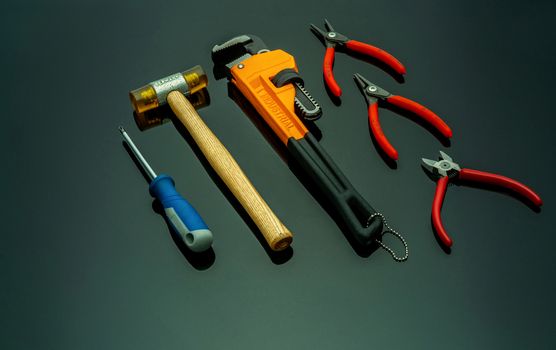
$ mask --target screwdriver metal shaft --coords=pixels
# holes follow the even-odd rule
[[[132,152],[141,165],[145,170],[149,176],[151,183],[157,176],[157,175],[153,170],[134,143],[125,130],[122,126],[119,126],[118,128],[124,139],[129,146],[132,151]]]

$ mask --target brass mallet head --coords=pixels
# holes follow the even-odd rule
[[[179,91],[185,95],[192,103],[196,109],[206,106],[208,103],[208,95],[205,89],[208,83],[208,79],[202,67],[198,65],[190,69],[183,72],[173,74],[143,86],[130,92],[129,95],[135,114],[135,119],[138,126],[142,131],[156,125],[162,124],[165,118],[160,116],[164,114],[154,110],[158,107],[166,105],[168,94],[173,91]],[[202,92],[199,94],[195,93]]]
[[[179,91],[188,96],[206,87],[208,83],[207,77],[202,67],[198,65],[190,69],[180,73],[176,73],[158,80],[150,83],[129,93],[131,102],[136,113],[142,113],[160,106],[166,104],[166,98],[169,93],[173,91]]]
[[[142,113],[133,112],[134,118],[139,130],[143,131],[163,124],[169,121],[172,117],[174,115],[169,105],[165,104],[157,108],[152,109]],[[210,97],[206,88],[204,88],[195,93],[186,97],[195,109],[198,110],[209,105],[210,103]]]

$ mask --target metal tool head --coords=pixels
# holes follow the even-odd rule
[[[326,19],[324,19],[325,29],[325,30],[320,29],[320,28],[313,24],[312,23],[310,24],[311,30],[313,30],[316,35],[322,37],[322,39],[325,39],[326,38],[328,33],[331,32],[335,32],[334,28],[333,27],[330,22]]]
[[[368,102],[373,102],[377,99],[384,99],[392,95],[387,91],[381,88],[375,84],[371,82],[358,73],[355,73],[353,77],[358,87],[361,92],[366,98]]]
[[[443,177],[447,176],[451,177],[457,175],[461,169],[459,165],[453,161],[451,157],[444,152],[440,151],[440,155],[438,161],[422,158],[422,167],[428,172],[436,177]]]
[[[257,36],[249,34],[245,34],[233,38],[221,44],[214,46],[211,51],[213,62],[217,65],[225,65],[228,69],[253,55],[269,51],[265,43]]]
[[[325,27],[326,28],[328,32],[335,32],[334,28],[333,27],[330,22],[326,19],[324,19]]]
[[[328,32],[321,29],[315,25],[311,23],[310,26],[311,31],[324,43]]]
[[[325,30],[320,29],[320,28],[313,24],[310,24],[311,31],[328,47],[333,47],[339,43],[344,43],[349,40],[347,37],[335,31],[333,27],[330,22],[324,18]]]
[[[356,83],[362,93],[365,93],[366,87],[370,85],[372,85],[372,83],[365,78],[360,74],[359,73],[355,73],[353,76]]]

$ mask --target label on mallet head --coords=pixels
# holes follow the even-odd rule
[[[176,73],[161,79],[154,81],[149,84],[153,87],[155,91],[157,96],[158,104],[161,105],[165,104],[167,96],[171,91],[178,91],[182,92],[186,96],[190,93],[188,85],[182,73]]]

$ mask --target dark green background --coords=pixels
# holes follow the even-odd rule
[[[0,23],[2,36],[2,125],[0,129],[3,199],[0,203],[0,349],[347,349],[372,348],[421,349],[554,348],[555,310],[553,204],[556,200],[554,184],[555,2],[415,1],[342,1],[240,1],[223,4],[209,1],[43,2],[1,5]],[[317,123],[323,135],[322,143],[358,189],[409,241],[411,258],[405,263],[396,263],[381,249],[366,259],[356,255],[336,225],[238,106],[228,96],[225,82],[212,79],[211,46],[243,32],[260,35],[271,48],[282,48],[295,55],[308,89],[323,107],[324,116]],[[183,137],[170,124],[141,133],[134,124],[127,95],[129,89],[201,63],[209,73],[212,104],[199,113],[227,147],[279,217],[295,234],[292,258],[276,265]],[[156,170],[173,175],[181,192],[194,204],[215,234],[214,261],[209,267],[179,251],[162,218],[154,212],[146,183],[124,149],[116,126],[124,125]],[[420,157],[435,157],[439,149],[446,150],[463,166],[500,173],[522,181],[539,191],[546,203],[539,214],[511,196],[465,186],[449,188],[442,215],[455,243],[450,256],[441,249],[431,230],[430,209],[435,186],[420,169]],[[452,146],[447,148],[425,130],[408,119],[384,109],[380,111],[384,130],[401,154],[397,169],[388,168],[372,144],[367,126],[365,104],[350,76],[357,71],[386,89],[421,102],[443,117],[455,131]],[[344,34],[388,50],[408,66],[407,82],[399,84],[379,68],[338,53],[334,72],[344,91],[341,107],[334,105],[324,90],[321,69],[324,47],[307,29],[310,22],[320,25],[325,16]]]

